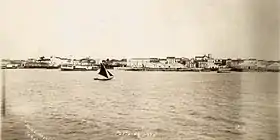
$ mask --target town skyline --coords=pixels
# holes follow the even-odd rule
[[[2,59],[2,69],[35,68],[57,69],[59,68],[63,71],[66,70],[97,70],[101,63],[105,65],[105,67],[110,68],[124,69],[128,71],[140,71],[144,70],[153,71],[166,71],[164,70],[173,71],[206,71],[206,72],[218,70],[222,68],[228,68],[228,70],[239,71],[255,71],[264,72],[269,71],[278,72],[280,67],[280,61],[270,60],[260,60],[251,58],[247,59],[242,58],[236,59],[227,58],[227,59],[214,58],[211,53],[206,55],[198,55],[192,58],[180,57],[174,57],[156,58],[152,57],[148,58],[132,58],[114,59],[110,58],[102,59],[96,59],[88,57],[84,58],[63,57],[55,56],[48,57],[46,56],[42,56],[38,58],[33,58],[25,60],[12,60]],[[216,72],[221,72],[220,70]]]
[[[1,4],[2,8],[1,16],[4,22],[0,22],[0,29],[3,34],[0,42],[3,49],[0,57],[5,58],[25,59],[31,56],[37,57],[54,55],[67,57],[71,55],[78,57],[92,56],[97,58],[152,57],[164,57],[168,56],[189,57],[211,53],[216,58],[251,58],[270,60],[275,60],[279,59],[278,12],[277,0],[263,1],[265,0],[237,0],[223,1],[201,0],[178,0],[174,1],[166,0],[150,0],[136,1],[122,0],[116,1],[112,0],[98,1],[87,0],[83,1],[67,0],[68,1],[52,0],[45,1],[39,0],[34,1],[30,0],[23,1],[19,0],[12,0]]]

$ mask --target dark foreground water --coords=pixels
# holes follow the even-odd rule
[[[31,139],[42,140],[131,140],[137,139],[154,140],[278,140],[278,111],[278,73],[230,73],[226,74],[208,73],[168,72],[136,72],[112,71],[116,76],[114,80],[108,81],[94,81],[97,72],[63,72],[56,70],[6,70],[7,96],[7,115],[2,122],[2,140],[27,140]]]

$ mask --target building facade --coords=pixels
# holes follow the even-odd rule
[[[159,59],[160,63],[165,64],[167,64],[167,62],[168,64],[167,59]]]
[[[244,60],[240,59],[235,59],[231,60],[231,61],[229,65],[230,68],[238,68],[240,64],[244,62]]]
[[[194,61],[196,69],[197,68],[208,68],[206,69],[216,68],[217,66],[215,63],[215,59],[213,58],[211,54],[207,54],[209,55],[197,56],[195,56]]]
[[[248,70],[257,70],[258,68],[257,64],[257,60],[255,59],[245,59],[242,64],[241,62],[238,66],[239,69]]]
[[[280,71],[280,63],[278,62],[274,62],[274,63],[267,66],[267,70],[269,71],[273,71],[278,72]]]
[[[174,57],[167,57],[166,60],[167,60],[167,64],[172,64],[176,63],[176,58]]]
[[[153,63],[159,63],[160,61],[160,59],[158,58],[150,58],[150,62]]]
[[[146,67],[150,62],[150,58],[132,58],[128,60],[127,65],[129,67],[133,67],[137,68],[142,67]]]

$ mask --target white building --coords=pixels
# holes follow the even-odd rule
[[[202,55],[204,56],[195,56],[194,60],[195,58],[195,61],[208,61],[206,60],[210,58],[206,55]]]
[[[215,64],[215,60],[212,58],[211,58],[207,60],[207,64],[206,68],[217,68],[219,67]]]
[[[150,58],[132,58],[127,61],[127,66],[130,67],[137,67],[135,68],[140,67],[144,67],[142,66],[146,67],[150,62]]]
[[[197,67],[200,68],[215,68],[219,67],[215,64],[216,62],[214,58],[213,58],[211,54],[207,54],[209,55],[197,56],[196,55],[194,60],[195,62]]]
[[[50,59],[50,64],[54,66],[58,66],[63,64],[71,62],[70,61],[70,59],[57,57],[51,56]]]
[[[167,57],[167,59],[166,59],[168,64],[172,64],[176,63],[176,58],[174,57]]]
[[[177,63],[173,63],[175,64],[167,64],[166,63],[165,68],[186,68],[183,64]]]
[[[151,68],[165,68],[166,66],[165,67],[166,64],[158,62],[159,63],[147,63],[146,67]]]

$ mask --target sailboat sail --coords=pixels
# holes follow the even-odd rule
[[[101,64],[101,68],[99,73],[97,74],[99,74],[107,78],[108,78],[108,75],[105,68],[103,64]]]
[[[107,71],[110,76],[114,76],[108,71]]]

